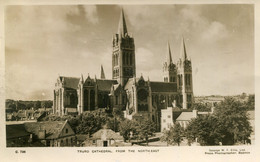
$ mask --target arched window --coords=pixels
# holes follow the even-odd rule
[[[96,91],[92,90],[90,92],[90,110],[95,110],[95,92]]]
[[[126,57],[125,55],[126,59],[126,65],[128,65],[128,52],[125,53]]]
[[[87,111],[88,109],[88,91],[86,88],[84,91],[84,111]]]
[[[70,101],[69,99],[70,103],[69,105],[73,107],[76,106],[76,98],[74,94],[71,94],[70,97]]]
[[[132,65],[132,53],[129,53],[129,55],[130,65]]]

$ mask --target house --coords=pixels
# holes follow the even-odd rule
[[[176,107],[167,107],[167,109],[165,109],[161,110],[161,132],[163,132],[165,130],[169,130],[171,126],[178,122],[182,127],[186,128],[193,117],[194,118],[195,118],[202,115],[212,114],[214,110],[214,108],[213,106],[210,112],[199,112],[196,110],[191,110],[193,111],[187,110],[182,110]]]
[[[6,142],[7,140],[6,146],[9,147],[24,147],[29,145],[29,140],[31,137],[32,136],[31,133],[27,132],[24,126],[24,124],[14,124],[12,125],[6,125]]]
[[[38,140],[43,144],[46,146],[56,147],[65,146],[74,146],[76,142],[75,135],[75,133],[68,123],[67,121],[46,121],[44,122],[38,122],[24,123],[24,124],[26,131],[32,133],[34,136],[34,140]]]
[[[84,146],[90,146],[103,147],[120,146],[124,145],[123,142],[123,137],[117,133],[110,129],[109,129],[103,128],[105,129],[101,129],[93,134],[91,138],[85,140],[84,142]]]

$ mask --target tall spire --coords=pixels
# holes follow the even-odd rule
[[[102,64],[101,66],[101,79],[105,79],[105,75]]]
[[[167,60],[166,59],[167,63],[168,66],[173,63],[172,60],[171,51],[169,42],[168,40],[167,46],[168,50],[168,54],[165,56],[167,56],[166,58]]]
[[[185,44],[184,37],[183,37],[181,51],[181,58],[183,61],[187,59],[187,56]]]
[[[121,37],[125,37],[125,35],[127,32],[127,28],[125,19],[124,14],[123,8],[121,11],[120,19],[119,20],[118,33]]]

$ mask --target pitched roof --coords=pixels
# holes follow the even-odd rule
[[[30,135],[30,133],[26,131],[24,124],[16,124],[12,125],[6,125],[6,138],[9,139],[21,137],[28,136]]]
[[[110,91],[112,86],[112,85],[117,84],[117,80],[105,80],[97,79],[96,81],[98,88],[98,90],[103,91]]]
[[[175,122],[177,118],[181,115],[182,111],[173,111],[173,119]]]
[[[80,78],[74,77],[65,77],[64,76],[60,77],[62,82],[63,79],[64,81],[64,87],[67,88],[77,89],[79,82]]]
[[[177,92],[177,85],[176,83],[162,82],[150,82],[151,90],[153,92]]]
[[[123,140],[123,137],[113,131],[114,130],[108,129],[100,129],[100,130],[96,132],[93,134],[92,135],[92,139],[101,139],[104,135],[106,138],[107,139],[122,140]]]
[[[193,117],[193,112],[182,112],[178,118],[177,117],[176,121],[188,121],[192,119]]]
[[[58,138],[66,122],[67,121],[44,121],[46,122],[41,122],[27,123],[23,124],[25,125],[25,129],[29,132],[33,133],[37,135],[40,129],[45,130],[46,132],[46,139],[53,139]]]

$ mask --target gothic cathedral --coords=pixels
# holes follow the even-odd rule
[[[117,108],[124,112],[126,118],[137,120],[141,120],[145,117],[151,119],[156,123],[158,130],[160,126],[161,110],[170,107],[177,107],[181,109],[188,109],[192,107],[193,103],[192,67],[191,60],[187,58],[186,46],[184,39],[182,40],[181,53],[180,57],[176,64],[173,62],[169,42],[167,49],[166,59],[163,65],[163,82],[157,82],[143,79],[144,76],[136,77],[136,73],[135,46],[134,39],[128,32],[125,18],[123,10],[121,12],[118,29],[117,33],[113,37],[112,46],[113,44],[112,59],[112,79],[106,79],[103,67],[101,64],[101,74],[100,79],[88,76],[85,80],[82,74],[79,78],[59,76],[55,85],[53,107],[53,113],[58,115],[75,114],[80,114],[86,111],[90,111],[102,108],[108,110],[113,110],[113,108]]]

